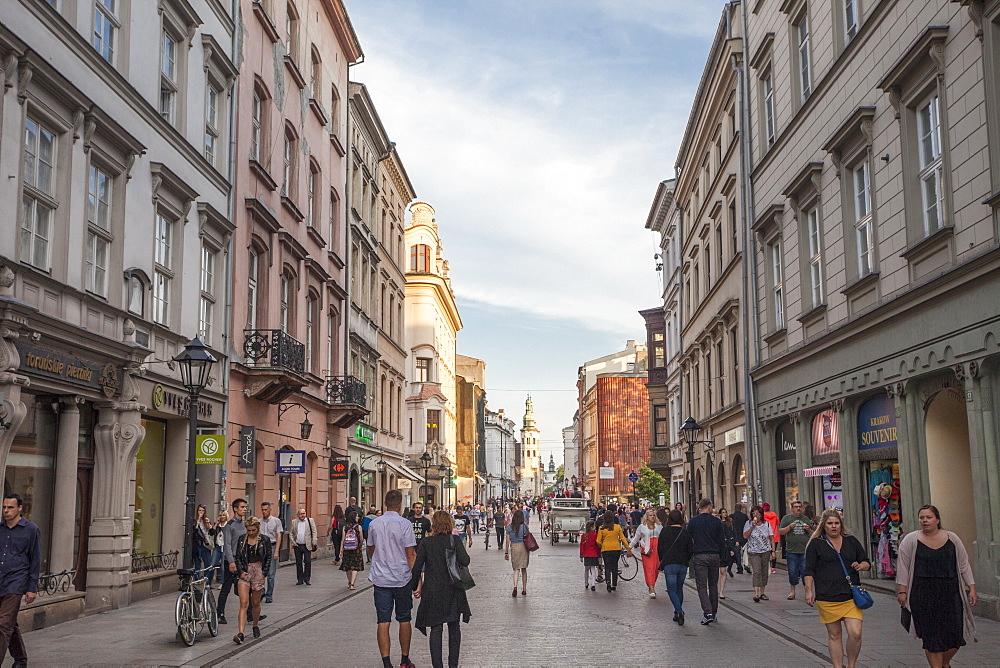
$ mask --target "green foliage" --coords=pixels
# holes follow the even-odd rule
[[[556,483],[561,483],[564,479],[565,468],[564,465],[560,465],[556,471]]]
[[[645,462],[638,471],[639,479],[635,486],[636,491],[639,497],[658,504],[659,496],[662,492],[666,498],[666,504],[668,507],[670,502],[669,495],[669,487],[668,483],[662,476],[651,469]]]

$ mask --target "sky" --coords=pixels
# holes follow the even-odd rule
[[[532,393],[544,462],[553,452],[557,466],[562,462],[562,427],[571,426],[577,399],[575,384],[579,365],[625,348],[625,341],[646,339],[640,310],[661,304],[661,277],[655,270],[657,239],[644,226],[659,181],[673,177],[676,154],[724,4],[724,0],[344,0],[365,54],[364,62],[351,68],[351,80],[365,83],[419,197],[433,206],[464,327],[458,336],[458,353],[485,359],[488,408],[503,409],[520,425],[527,393]]]

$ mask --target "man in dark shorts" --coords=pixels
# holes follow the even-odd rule
[[[369,579],[374,586],[374,599],[377,616],[377,641],[384,668],[394,668],[390,658],[391,645],[390,626],[394,609],[396,619],[399,624],[399,639],[402,655],[400,663],[401,668],[413,667],[408,655],[412,636],[411,617],[413,599],[410,584],[411,571],[416,559],[416,540],[411,522],[399,515],[402,503],[402,494],[397,490],[390,490],[385,497],[385,513],[370,522],[366,549],[371,563]]]

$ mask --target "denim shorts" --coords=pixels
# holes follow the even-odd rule
[[[408,585],[403,587],[384,587],[374,586],[374,599],[377,616],[377,623],[391,623],[393,610],[395,607],[395,617],[398,622],[410,622],[413,603],[412,588]]]

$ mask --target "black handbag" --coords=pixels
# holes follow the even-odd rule
[[[457,551],[455,547],[455,536],[451,535],[450,547],[446,548],[445,553],[448,573],[451,586],[462,591],[467,591],[476,586],[468,567],[459,565],[457,561]]]
[[[906,632],[910,632],[911,622],[911,611],[905,607],[901,607],[900,622]]]

